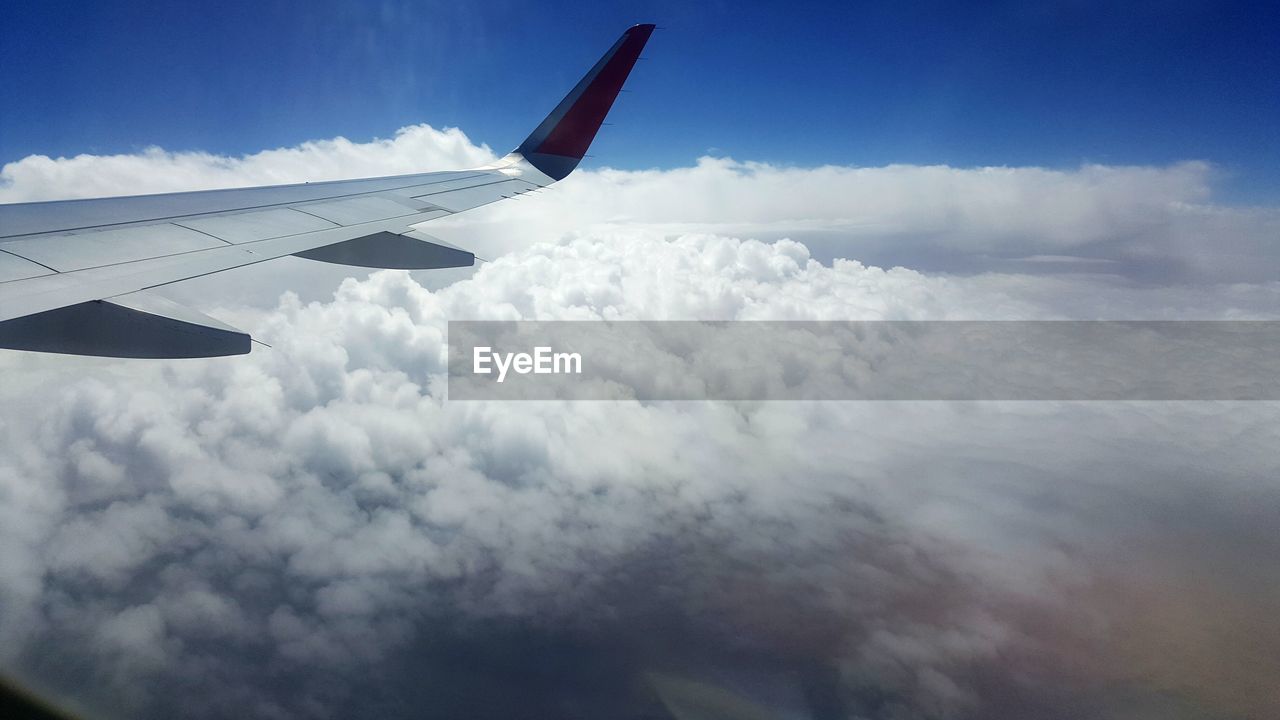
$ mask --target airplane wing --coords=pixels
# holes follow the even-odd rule
[[[567,176],[583,157],[655,26],[646,24],[630,27],[522,144],[496,164],[476,169],[294,185],[0,205],[0,348],[118,357],[172,358],[220,356],[250,352],[249,335],[146,291],[163,285],[289,255],[328,262],[369,267],[420,269],[472,266],[474,255],[409,227],[542,188]]]

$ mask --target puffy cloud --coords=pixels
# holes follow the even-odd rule
[[[1280,213],[1274,208],[1231,208],[1212,204],[1213,167],[1193,161],[1161,168],[1086,166],[1066,171],[1038,168],[914,166],[793,168],[704,157],[693,167],[639,172],[606,170],[576,174],[546,191],[483,213],[432,224],[432,228],[458,227],[457,241],[473,243],[492,254],[520,247],[529,236],[550,241],[585,227],[644,226],[670,234],[710,233],[769,240],[789,238],[803,242],[822,262],[851,257],[880,266],[902,265],[928,271],[1107,274],[1149,281],[1262,281],[1274,278],[1268,271],[1278,259],[1273,240],[1280,235]],[[521,235],[512,237],[510,227],[521,227]]]
[[[994,273],[960,276],[813,258],[809,244],[770,236],[795,229],[842,233],[857,256],[859,218],[869,213],[906,241],[973,254],[1036,255],[1084,244],[1130,248],[1115,237],[1159,237],[1159,220],[1208,199],[1205,167],[966,170],[941,168],[789,169],[706,160],[693,168],[635,173],[601,171],[447,229],[511,251],[447,287],[428,287],[403,271],[344,281],[329,300],[308,302],[291,293],[266,306],[225,308],[224,314],[274,344],[247,357],[187,362],[121,362],[12,353],[2,356],[0,460],[0,661],[8,672],[105,715],[194,717],[640,715],[660,700],[634,684],[653,671],[735,691],[812,716],[890,718],[1122,716],[1140,711],[1265,716],[1280,705],[1266,690],[1280,638],[1266,631],[1280,572],[1264,561],[1245,567],[1238,559],[1276,557],[1276,406],[1264,403],[761,403],[458,403],[444,397],[447,319],[1273,317],[1279,285],[1137,285],[1119,276]],[[313,169],[348,150],[321,142],[286,154]],[[1230,232],[1252,232],[1231,210]],[[353,154],[388,152],[380,142]]]
[[[234,159],[203,152],[171,152],[154,147],[137,154],[102,156],[83,154],[69,158],[32,155],[0,167],[0,203],[141,194],[232,187],[295,183],[419,172],[426,168],[473,167],[493,162],[497,157],[485,146],[476,147],[457,127],[440,130],[425,125],[403,127],[391,138],[359,143],[343,138],[306,142],[296,147],[273,149]]]
[[[531,240],[553,242],[575,231],[646,227],[672,236],[701,233],[770,240],[789,238],[802,242],[823,262],[850,257],[879,266],[903,265],[926,271],[1107,274],[1146,281],[1253,282],[1273,280],[1270,270],[1280,260],[1274,239],[1280,235],[1280,209],[1226,207],[1213,203],[1214,166],[1195,160],[1162,167],[1084,165],[1078,168],[909,166],[796,168],[704,156],[692,167],[646,171],[584,170],[542,192],[428,226],[490,258],[528,245]],[[487,146],[475,147],[460,130],[419,125],[400,129],[392,138],[359,143],[340,138],[231,158],[196,152],[174,153],[155,148],[133,155],[23,158],[0,168],[0,203],[297,182],[481,166],[497,158]]]

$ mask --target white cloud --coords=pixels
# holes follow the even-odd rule
[[[473,167],[495,161],[495,155],[485,146],[475,147],[458,128],[435,129],[424,124],[400,128],[392,138],[359,143],[342,138],[306,142],[296,147],[268,150],[234,159],[202,152],[171,152],[152,147],[138,154],[99,156],[84,154],[69,158],[32,155],[0,167],[0,203],[21,202],[307,182],[420,172],[425,168]]]
[[[1214,167],[1200,161],[1160,167],[1086,165],[1075,169],[921,166],[792,168],[704,156],[692,167],[650,171],[583,170],[543,192],[432,224],[428,228],[489,258],[526,246],[532,241],[554,242],[574,232],[643,227],[671,235],[707,233],[770,240],[788,237],[804,243],[821,261],[850,257],[881,266],[902,265],[932,271],[1070,272],[1107,273],[1150,281],[1269,281],[1279,256],[1280,209],[1236,208],[1213,204]],[[479,166],[496,159],[488,146],[475,147],[461,131],[419,125],[402,128],[391,138],[359,143],[340,138],[231,158],[195,152],[173,153],[154,148],[135,155],[23,158],[0,168],[0,203],[298,182]],[[327,276],[310,262],[310,273]]]
[[[1147,280],[1254,281],[1273,279],[1265,270],[1278,260],[1274,239],[1280,236],[1280,212],[1273,208],[1229,208],[1212,204],[1213,168],[1195,161],[1160,168],[1087,166],[1072,170],[1033,168],[962,168],[920,166],[791,168],[702,157],[695,167],[635,172],[606,170],[576,174],[545,192],[430,226],[493,255],[524,246],[528,238],[552,241],[588,227],[594,232],[615,225],[650,228],[671,235],[706,233],[771,240],[788,237],[805,243],[821,261],[851,257],[879,266],[903,265],[933,271],[1073,272],[1108,273]],[[1036,262],[1047,255],[1058,257],[1055,263]]]
[[[1130,629],[1132,613],[1160,610],[1205,576],[1236,601],[1221,626],[1243,628],[1264,615],[1251,574],[1223,567],[1218,558],[1274,552],[1276,409],[1273,404],[453,404],[442,398],[447,319],[1273,317],[1280,285],[1136,284],[1119,276],[995,274],[947,276],[844,260],[817,263],[807,245],[777,235],[840,235],[851,258],[867,238],[893,238],[933,253],[1026,256],[1094,251],[1134,262],[1136,246],[1194,234],[1205,216],[1245,243],[1274,213],[1212,208],[1207,167],[1078,169],[786,168],[705,160],[690,169],[582,174],[541,197],[506,204],[445,228],[505,253],[470,277],[434,290],[397,271],[345,282],[322,303],[287,295],[270,304],[225,311],[275,346],[241,358],[179,362],[121,362],[12,353],[2,356],[0,492],[0,663],[24,678],[128,715],[342,715],[397,698],[415,714],[459,715],[466,706],[431,701],[432,682],[447,682],[459,643],[567,673],[548,681],[519,680],[483,651],[470,672],[481,689],[455,702],[475,702],[502,679],[504,693],[562,693],[581,703],[597,702],[576,662],[624,671],[752,664],[794,670],[856,717],[1017,716],[987,695],[1005,689],[1051,717],[1063,686],[1106,709],[1104,689],[1120,683],[1137,696],[1171,684],[1206,707],[1246,714],[1267,706],[1244,693],[1224,694],[1203,666],[1234,666],[1230,631],[1208,640],[1183,628]],[[156,153],[136,157],[10,163],[6,199],[33,197],[66,180],[65,193],[95,193],[96,173],[119,179],[145,166],[152,190],[419,169],[418,157],[472,164],[492,155],[456,134],[415,127],[375,144],[317,143],[236,160]],[[1150,654],[1110,661],[1117,624],[1132,648],[1157,635],[1190,658],[1183,664]],[[1148,594],[1115,577],[1137,566],[1179,592]],[[84,672],[51,670],[68,653]]]

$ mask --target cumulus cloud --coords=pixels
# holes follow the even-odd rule
[[[1280,209],[1221,206],[1213,201],[1213,184],[1219,172],[1207,162],[1189,161],[1162,167],[1085,165],[1078,168],[909,166],[796,168],[704,156],[692,167],[642,171],[580,171],[542,193],[430,224],[431,228],[490,257],[527,246],[531,240],[553,241],[578,230],[642,226],[672,235],[706,233],[771,241],[786,237],[804,243],[820,261],[854,257],[868,264],[965,273],[992,271],[1020,274],[1073,273],[1103,274],[1148,282],[1260,282],[1274,280],[1280,233]],[[459,129],[419,125],[402,128],[391,138],[360,143],[338,138],[231,158],[196,152],[174,153],[155,148],[134,155],[23,158],[0,167],[0,203],[310,181],[480,166],[497,158],[487,146],[475,146]]]
[[[359,143],[343,138],[307,142],[295,147],[267,150],[235,159],[203,152],[172,152],[154,147],[137,154],[102,156],[83,154],[68,158],[33,155],[5,164],[0,170],[0,202],[6,203],[293,183],[412,173],[428,168],[474,167],[492,162],[497,158],[487,147],[474,145],[457,127],[438,130],[425,124],[400,128],[392,138]]]
[[[1263,403],[759,404],[457,403],[444,393],[447,319],[942,319],[1098,317],[1275,317],[1276,284],[1136,284],[1121,274],[929,273],[844,259],[819,261],[807,243],[773,237],[794,230],[844,234],[843,256],[858,257],[860,218],[871,217],[931,252],[1030,256],[1104,245],[1119,253],[1135,235],[1154,241],[1182,203],[1229,217],[1231,233],[1253,232],[1233,211],[1208,207],[1208,170],[1196,164],[1154,169],[1010,170],[783,168],[707,160],[692,168],[634,173],[600,171],[445,229],[508,250],[467,278],[435,288],[402,271],[343,281],[330,299],[223,308],[223,315],[274,343],[243,358],[177,362],[121,362],[7,353],[0,469],[0,668],[96,714],[136,717],[381,717],[636,716],[657,712],[678,686],[683,703],[727,690],[801,716],[874,718],[1216,716],[1267,717],[1280,703],[1268,688],[1280,639],[1270,628],[1280,571],[1262,558],[1276,557],[1276,406]]]
[[[636,172],[608,170],[576,174],[539,196],[499,206],[482,216],[459,217],[432,227],[460,226],[467,234],[457,236],[494,253],[517,248],[527,235],[553,239],[587,226],[642,225],[670,234],[711,233],[768,240],[788,238],[803,242],[822,262],[851,257],[882,267],[901,265],[927,271],[1103,274],[1151,282],[1253,282],[1273,280],[1280,215],[1274,208],[1228,208],[1212,203],[1213,167],[1193,161],[1160,168],[1088,166],[1067,170],[1036,168],[915,166],[790,168],[725,159],[701,158],[694,167]],[[523,228],[518,240],[509,233],[512,226]]]

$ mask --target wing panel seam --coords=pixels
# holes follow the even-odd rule
[[[444,190],[418,195],[410,196],[415,199],[437,195],[445,194],[451,192],[458,192],[510,182],[526,182],[515,178],[506,178],[492,182],[480,184],[463,188],[456,188],[448,190]],[[456,211],[448,211],[452,213]]]
[[[53,273],[59,274],[63,271],[59,271],[40,262],[5,249],[0,246],[0,252],[37,265],[48,270]],[[19,278],[14,280],[4,281],[5,282],[15,282],[23,278]]]
[[[167,224],[169,224],[196,232],[220,241],[228,245],[232,245],[236,244],[225,239],[206,231],[196,228],[190,227],[179,222],[172,222]]]
[[[353,227],[363,224],[409,217],[416,215],[424,214],[424,211],[413,210],[407,214],[390,216],[383,218],[377,218],[359,223],[353,223],[349,225],[342,225],[333,221],[302,209],[293,205],[290,209],[334,224],[336,228]],[[264,240],[277,239],[275,238],[263,238],[251,242],[259,242]],[[306,234],[304,233],[294,233],[297,234]],[[276,236],[279,237],[288,237],[286,236]],[[240,243],[243,245],[249,243]]]

